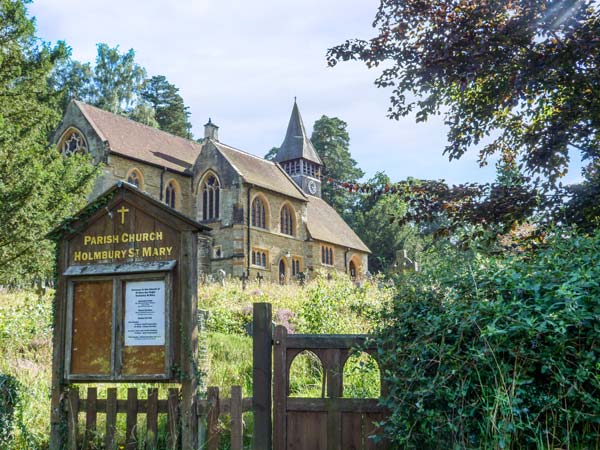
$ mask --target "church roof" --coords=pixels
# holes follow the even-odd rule
[[[167,133],[95,107],[74,99],[74,102],[101,139],[108,143],[108,147],[111,152],[172,170],[178,172],[183,173],[192,167],[202,148],[202,144]]]
[[[320,198],[308,195],[307,225],[310,236],[314,239],[370,253],[369,249],[335,210],[328,204]]]
[[[294,198],[301,200],[306,201],[306,197],[300,189],[278,164],[272,162],[226,145],[216,141],[211,141],[220,152],[223,155],[246,182]]]
[[[321,165],[323,164],[307,134],[296,101],[293,107],[285,138],[278,151],[274,159],[276,162],[280,162],[303,158]]]

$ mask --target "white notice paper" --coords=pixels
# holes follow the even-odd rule
[[[125,346],[157,346],[165,344],[165,281],[153,281],[126,282],[125,305]]]

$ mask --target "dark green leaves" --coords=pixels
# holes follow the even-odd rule
[[[393,310],[385,313],[387,324],[379,331],[380,360],[390,392],[385,401],[393,412],[384,429],[399,448],[437,449],[442,448],[478,449],[483,448],[594,448],[599,437],[600,393],[598,330],[600,322],[600,270],[595,261],[600,250],[600,234],[584,235],[557,228],[537,251],[519,256],[493,258],[456,250],[450,245],[438,245],[435,252],[422,255],[422,272],[410,274],[397,281],[398,293]]]
[[[39,43],[34,34],[35,30],[32,20],[27,17],[23,1],[3,0],[0,4],[0,35],[3,50],[0,59],[0,285],[17,285],[27,283],[34,279],[51,279],[54,263],[53,245],[45,239],[45,235],[65,217],[81,207],[95,172],[88,160],[84,157],[64,158],[54,149],[47,148],[50,137],[57,125],[61,114],[60,93],[49,87],[49,75],[57,61],[63,60],[67,53],[63,43],[53,48],[48,45]]]
[[[585,157],[597,157],[600,131],[600,70],[600,15],[598,3],[591,0],[527,0],[477,1],[447,0],[432,2],[417,0],[382,0],[374,22],[378,35],[370,40],[351,40],[328,51],[329,64],[356,59],[371,67],[388,62],[376,82],[379,87],[392,87],[390,117],[397,119],[414,111],[420,121],[446,107],[449,144],[444,151],[452,158],[459,158],[469,149],[483,144],[480,157],[485,161],[490,155],[519,150],[519,160],[528,172],[545,175],[551,183],[564,174],[568,160],[568,151],[571,146],[580,149]],[[484,144],[486,137],[492,143]]]

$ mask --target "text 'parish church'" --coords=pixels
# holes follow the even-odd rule
[[[92,194],[92,199],[121,180],[125,180],[189,217],[211,228],[211,239],[199,244],[199,273],[214,274],[222,270],[235,277],[247,273],[252,279],[259,274],[266,279],[287,281],[305,272],[320,270],[338,270],[359,278],[367,269],[368,248],[332,207],[321,198],[321,174],[322,162],[307,135],[297,104],[294,105],[285,138],[273,162],[226,145],[218,140],[218,127],[209,120],[205,127],[205,138],[200,142],[184,139],[80,102],[72,100],[55,135],[54,142],[63,153],[90,152],[96,164],[102,164],[102,175],[97,181]]]

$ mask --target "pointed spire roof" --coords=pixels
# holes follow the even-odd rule
[[[302,158],[321,165],[323,164],[307,134],[295,99],[294,104],[287,130],[285,138],[274,160],[280,162]]]

